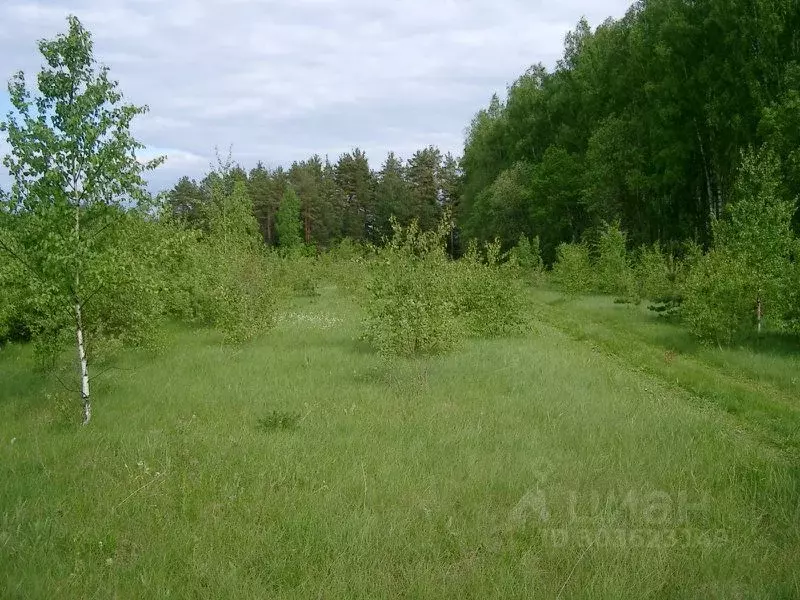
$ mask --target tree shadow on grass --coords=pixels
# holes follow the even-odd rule
[[[755,335],[749,336],[736,342],[735,346],[747,349],[755,353],[773,354],[774,355],[790,357],[791,356],[800,357],[800,335],[778,332],[767,332],[760,335]]]
[[[9,344],[0,348],[0,402],[13,401],[22,398],[31,399],[42,398],[45,390],[51,386],[52,378],[49,374],[36,366],[31,348],[26,345]]]
[[[800,335],[773,331],[738,337],[729,345],[721,345],[722,350],[744,350],[757,354],[770,355],[780,357],[800,357]],[[683,354],[693,355],[709,349],[720,349],[719,345],[712,342],[705,342],[692,335],[680,321],[677,317],[657,316],[658,321],[666,326],[663,330],[650,336],[652,342]]]

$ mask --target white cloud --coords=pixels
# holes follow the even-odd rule
[[[164,164],[173,169],[186,169],[190,170],[200,166],[208,166],[208,161],[205,157],[182,150],[163,148],[150,147],[137,153],[137,158],[140,162],[145,163],[161,157],[165,158]]]
[[[174,149],[158,180],[166,182],[183,172],[196,176],[207,167],[214,146],[234,145],[234,157],[248,164],[260,158],[269,164],[285,164],[314,152],[335,157],[356,144],[367,151],[376,167],[390,149],[407,156],[416,148],[432,143],[457,153],[463,144],[462,133],[475,111],[485,105],[493,92],[501,91],[533,62],[552,64],[560,56],[564,34],[585,14],[592,24],[624,14],[630,0],[569,0],[557,3],[540,0],[415,0],[378,2],[364,0],[70,0],[56,5],[46,0],[5,0],[0,7],[4,32],[0,36],[0,76],[21,68],[32,74],[39,66],[35,40],[64,31],[66,14],[74,12],[94,35],[96,56],[109,66],[130,101],[151,106],[151,112],[137,122],[136,133],[149,147]]]

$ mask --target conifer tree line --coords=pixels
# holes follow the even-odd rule
[[[341,155],[335,163],[316,155],[306,160],[293,163],[290,168],[268,168],[260,162],[248,172],[238,164],[226,169],[214,169],[199,182],[183,176],[167,195],[167,205],[175,218],[196,229],[207,229],[212,187],[224,171],[223,187],[231,187],[237,181],[245,183],[265,244],[269,246],[293,247],[304,243],[325,249],[342,239],[379,244],[392,235],[391,218],[395,217],[402,226],[416,220],[424,231],[434,229],[445,210],[454,208],[458,200],[460,173],[457,160],[449,153],[443,154],[438,148],[431,146],[415,152],[406,162],[391,152],[378,171],[371,169],[366,154],[358,148]]]

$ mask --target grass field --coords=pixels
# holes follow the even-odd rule
[[[513,339],[474,342],[441,358],[385,363],[358,339],[361,314],[349,298],[328,287],[318,299],[298,299],[267,337],[238,348],[223,347],[216,333],[175,329],[163,354],[125,353],[117,369],[94,382],[95,418],[83,429],[58,385],[33,371],[30,348],[13,347],[0,350],[0,598],[800,598],[800,349],[785,341],[726,350],[699,347],[678,327],[653,317],[644,307],[616,305],[606,297],[566,300],[553,292],[531,291],[532,333]],[[268,427],[275,410],[297,419],[295,427]]]

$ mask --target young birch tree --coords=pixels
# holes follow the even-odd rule
[[[92,413],[87,352],[87,310],[93,323],[88,331],[104,331],[135,323],[91,306],[128,306],[119,302],[96,302],[104,296],[145,290],[132,284],[127,279],[141,277],[141,270],[132,267],[130,252],[125,249],[134,209],[143,206],[148,198],[141,174],[156,167],[162,159],[139,162],[135,152],[145,147],[130,134],[131,120],[148,109],[123,103],[117,82],[109,79],[108,69],[95,63],[91,35],[74,16],[70,16],[67,33],[38,43],[45,63],[37,78],[38,92],[29,91],[22,71],[13,76],[8,87],[12,110],[0,127],[6,134],[11,151],[3,160],[13,179],[10,193],[4,194],[0,211],[0,260],[14,260],[23,268],[24,279],[16,283],[26,288],[36,316],[36,334],[55,340],[71,329],[77,353],[84,425],[90,421]]]

